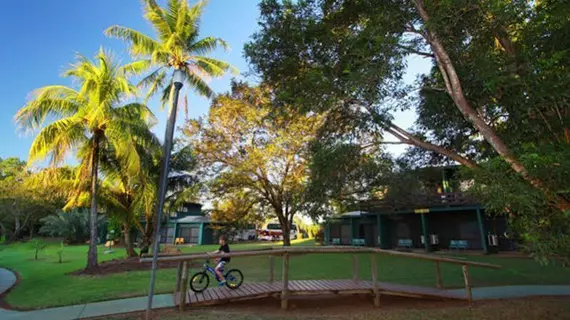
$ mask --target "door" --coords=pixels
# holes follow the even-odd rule
[[[180,230],[180,237],[184,239],[184,243],[194,244],[198,244],[199,242],[199,227],[195,226],[190,226],[188,227],[181,227]]]

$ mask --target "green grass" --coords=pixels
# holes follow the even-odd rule
[[[136,271],[104,276],[72,276],[66,274],[85,267],[87,246],[70,246],[65,249],[63,265],[57,263],[58,244],[48,246],[40,255],[40,261],[33,261],[33,252],[28,244],[13,244],[5,247],[0,256],[0,266],[9,268],[18,272],[22,279],[21,283],[6,296],[6,302],[17,308],[32,309],[99,301],[147,294],[149,277],[149,271]],[[500,270],[471,268],[470,272],[474,286],[486,286],[512,284],[570,284],[570,269],[554,266],[540,266],[532,260],[516,258],[504,258],[489,256],[466,256],[465,259],[498,264],[504,267]],[[352,257],[348,254],[312,254],[292,257],[290,265],[290,279],[339,279],[352,277]],[[383,255],[378,258],[380,281],[427,286],[435,286],[434,263],[406,258]],[[268,278],[268,257],[232,258],[231,268],[238,268],[243,271],[246,282],[263,281]],[[461,268],[457,265],[441,264],[443,279],[445,287],[462,287],[463,283]],[[169,293],[173,291],[176,271],[172,269],[158,270],[157,276],[156,291],[162,293]],[[359,273],[363,279],[370,279],[370,262],[368,254],[362,254],[359,260]],[[274,245],[269,243],[233,244],[232,251],[266,247]],[[100,261],[124,257],[124,250],[117,248],[113,254],[103,254],[105,248],[100,247]],[[184,248],[184,253],[212,251],[218,247],[214,245]],[[276,264],[276,277],[280,276],[281,264],[278,258]],[[313,245],[310,241],[298,241],[294,245]]]

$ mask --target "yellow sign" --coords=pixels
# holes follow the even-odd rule
[[[429,213],[429,209],[416,209],[415,208],[414,213],[419,214]]]

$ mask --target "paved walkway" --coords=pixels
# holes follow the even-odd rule
[[[146,309],[147,297],[132,298],[77,305],[32,311],[23,312],[0,309],[0,319],[5,320],[72,320],[91,317],[110,315],[114,314],[141,311]],[[485,287],[477,288],[473,288],[472,292],[474,300],[502,299],[511,298],[520,298],[534,296],[570,296],[570,285],[524,285],[520,286]],[[16,280],[14,274],[7,270],[0,268],[0,293],[4,292],[14,284]],[[171,294],[156,295],[153,301],[153,309],[174,307],[173,299]],[[464,289],[454,289],[449,291],[455,293],[465,292]]]
[[[14,273],[6,269],[2,268],[0,268],[0,295],[2,294],[10,288],[15,284],[17,279]]]

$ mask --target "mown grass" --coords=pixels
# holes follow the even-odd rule
[[[135,271],[103,276],[71,276],[70,272],[84,268],[87,250],[87,246],[66,246],[63,264],[57,263],[58,244],[49,245],[40,255],[40,260],[34,262],[32,249],[26,244],[10,244],[0,254],[0,266],[17,271],[21,277],[21,283],[6,296],[5,301],[16,308],[32,309],[59,306],[146,295],[148,290],[149,271]],[[554,266],[541,266],[532,260],[517,258],[504,258],[493,256],[466,256],[462,259],[492,263],[502,265],[502,269],[498,270],[471,268],[470,272],[474,286],[485,286],[523,284],[570,284],[570,269]],[[333,279],[352,278],[352,256],[347,254],[311,254],[292,257],[290,265],[290,279]],[[435,286],[434,263],[399,257],[381,255],[378,259],[378,278],[382,281],[427,286]],[[246,282],[263,281],[268,279],[268,257],[232,258],[231,267],[242,269]],[[445,287],[463,287],[461,266],[442,264],[441,269]],[[157,272],[156,290],[160,293],[169,293],[173,291],[176,271],[172,269],[164,269]],[[362,279],[370,279],[370,259],[368,254],[362,254],[359,259],[359,272]],[[232,244],[232,251],[266,247],[276,245],[269,243]],[[101,261],[124,257],[124,250],[117,248],[112,254],[104,254],[105,248],[101,246],[99,256]],[[183,248],[185,253],[213,251],[218,247],[216,245]],[[281,264],[279,259],[276,259],[276,277],[280,276]],[[312,241],[298,241],[293,245],[312,245]]]

